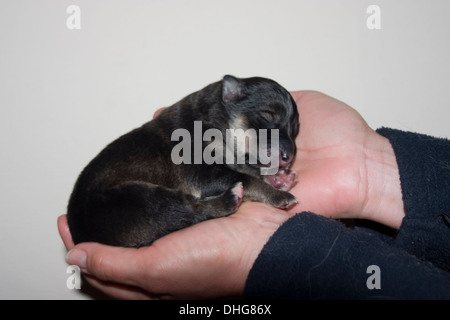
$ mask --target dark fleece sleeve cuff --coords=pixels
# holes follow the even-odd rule
[[[356,229],[347,228],[337,221],[310,213],[302,213],[294,216],[281,226],[269,240],[255,262],[247,279],[244,296],[248,298],[326,299],[450,299],[450,275],[429,263],[420,261],[413,256],[398,248],[389,245],[369,233]],[[375,267],[379,271],[373,271]]]
[[[433,262],[437,266],[450,272],[450,140],[431,137],[426,135],[386,128],[377,129],[377,132],[389,139],[395,153],[399,169],[404,204],[406,215],[393,244],[413,254],[421,259]]]

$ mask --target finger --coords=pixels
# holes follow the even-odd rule
[[[298,91],[291,91],[289,92],[294,100],[295,102],[299,104],[303,98],[310,96],[319,95],[323,95],[323,94],[317,91],[307,90],[300,90]],[[297,106],[300,107],[300,105]]]
[[[299,99],[304,95],[306,91],[291,91],[290,93],[292,97],[295,101]]]
[[[58,217],[57,222],[58,230],[60,235],[67,250],[73,249],[74,245],[70,231],[67,221],[67,214],[66,216],[65,214]]]
[[[84,274],[84,279],[93,287],[101,291],[109,296],[119,299],[128,300],[141,300],[156,299],[151,294],[139,288],[125,285],[113,282],[104,281],[96,278],[92,276]]]
[[[153,118],[157,118],[155,117],[159,116],[160,113],[165,109],[167,108],[165,107],[161,107],[163,108],[160,108],[154,113]]]
[[[138,249],[131,248],[115,247],[91,242],[93,243],[81,243],[68,252],[66,259],[69,264],[79,266],[82,272],[103,281],[110,281],[126,285],[139,286],[140,280],[151,274],[151,270],[147,270],[146,266],[147,262],[151,258],[146,259],[147,255],[143,252],[151,247]]]

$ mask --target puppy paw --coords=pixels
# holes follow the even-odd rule
[[[283,191],[288,191],[298,182],[297,175],[294,171],[291,171],[286,169],[282,169],[275,174],[276,175],[266,176],[264,178],[265,182],[266,182],[272,185],[273,187]]]
[[[235,212],[238,208],[242,202],[244,194],[244,190],[242,182],[238,182],[228,189],[221,194],[200,199],[193,199],[193,202],[191,206],[195,212],[201,212],[205,215],[206,219],[222,217],[229,215]]]
[[[233,213],[238,209],[242,202],[244,195],[244,190],[242,182],[238,182],[224,193],[222,197],[223,201],[223,207],[224,211],[228,213],[228,214]]]
[[[284,192],[283,196],[277,198],[274,204],[273,204],[276,208],[283,209],[288,209],[298,203],[298,200],[291,194],[287,192]]]
[[[230,190],[234,197],[234,198],[236,205],[236,209],[241,204],[244,194],[244,190],[242,182],[237,182],[234,187]]]

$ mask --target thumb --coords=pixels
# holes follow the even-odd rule
[[[114,247],[97,243],[81,243],[73,248],[67,253],[66,260],[69,265],[77,265],[83,273],[104,281],[111,281],[128,285],[139,286],[138,279],[142,278],[142,273],[145,269],[148,277],[148,271],[145,267],[145,261],[142,257],[143,250],[131,248]]]
[[[156,111],[155,112],[153,116],[153,118],[154,118],[158,117],[161,112],[165,109],[167,108],[165,107],[161,107],[163,108],[160,108]]]

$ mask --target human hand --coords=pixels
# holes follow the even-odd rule
[[[269,238],[292,214],[261,203],[242,203],[237,213],[230,216],[206,221],[168,235],[156,241],[150,246],[137,249],[116,247],[95,243],[82,243],[74,246],[67,221],[67,216],[63,215],[58,218],[58,229],[65,246],[69,251],[66,259],[68,263],[78,265],[89,283],[94,287],[111,296],[122,299],[137,299],[238,297],[242,295],[248,273],[262,248]],[[155,113],[154,118],[164,109],[162,108]]]
[[[89,283],[94,287],[111,296],[122,299],[178,299],[238,297],[242,295],[248,274],[259,253],[270,237],[290,216],[286,211],[274,208],[264,204],[246,202],[241,205],[237,213],[227,217],[209,220],[170,234],[157,240],[150,246],[137,249],[116,247],[95,243],[81,243],[74,247],[67,222],[67,216],[63,215],[58,218],[58,230],[68,251],[67,262],[72,265],[78,265]]]
[[[297,141],[297,156],[292,168],[299,176],[299,182],[291,191],[299,200],[299,204],[287,211],[276,209],[260,203],[243,203],[237,212],[231,216],[206,221],[168,235],[156,241],[152,246],[136,249],[113,247],[95,243],[83,243],[74,247],[65,215],[58,218],[58,228],[67,249],[71,250],[68,255],[68,263],[79,265],[91,284],[106,293],[118,298],[134,299],[143,298],[207,298],[240,296],[243,292],[248,273],[263,246],[280,225],[297,212],[308,211],[336,218],[368,218],[395,227],[399,226],[404,215],[397,165],[389,141],[370,129],[357,112],[341,102],[317,92],[298,91],[291,94],[299,106],[301,126]],[[384,211],[388,207],[387,213],[395,213],[387,216]]]
[[[300,133],[296,140],[297,154],[292,170],[297,172],[299,179],[299,183],[289,191],[297,197],[299,204],[289,210],[292,212],[309,211],[326,216],[336,218],[361,218],[375,221],[393,228],[399,228],[405,214],[403,204],[398,168],[394,152],[388,140],[371,129],[359,114],[354,109],[335,99],[318,92],[304,91],[298,91],[291,93],[298,106],[300,115]]]

